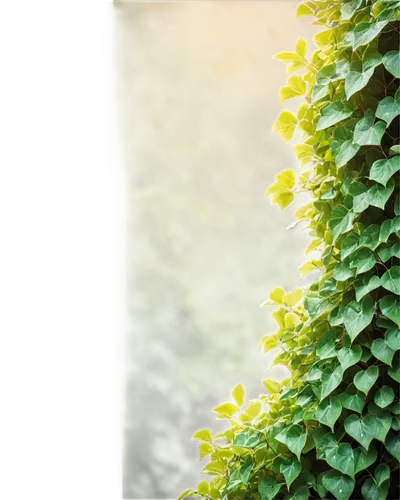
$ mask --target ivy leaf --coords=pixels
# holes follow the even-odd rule
[[[381,408],[385,408],[392,403],[395,397],[394,390],[389,386],[385,385],[378,390],[374,397],[374,400],[375,404]]]
[[[387,270],[383,275],[381,279],[382,285],[385,289],[394,293],[395,294],[400,295],[400,266],[394,266]]]
[[[355,485],[355,482],[353,478],[347,475],[344,475],[339,472],[335,470],[331,470],[324,474],[322,479],[322,483],[325,488],[332,493],[337,500],[348,500],[350,497]]]
[[[358,10],[363,0],[353,0],[351,1],[343,4],[340,8],[341,16],[341,20],[349,20],[353,17],[354,13]]]
[[[342,205],[337,205],[332,211],[330,219],[328,223],[331,230],[333,239],[334,241],[341,235],[351,230],[353,223],[354,214]]]
[[[372,224],[362,231],[359,241],[359,247],[365,247],[370,249],[375,250],[379,243],[380,226],[376,224]]]
[[[321,116],[318,122],[316,131],[323,130],[351,116],[353,112],[353,108],[348,102],[344,101],[336,101],[321,109]]]
[[[385,242],[387,241],[390,235],[394,232],[398,231],[400,228],[400,217],[398,216],[393,219],[388,219],[384,220],[381,226],[380,231],[379,237],[380,241]]]
[[[400,243],[399,241],[391,245],[383,246],[379,247],[377,251],[379,257],[383,263],[387,262],[391,257],[396,256],[400,253]]]
[[[391,427],[392,417],[390,413],[386,411],[379,411],[376,416],[375,433],[375,438],[382,442],[384,442],[389,431]]]
[[[283,460],[280,466],[280,471],[283,475],[285,479],[288,490],[292,483],[299,475],[302,469],[300,462],[294,459],[287,459]]]
[[[335,159],[336,167],[340,168],[350,161],[356,154],[361,147],[353,141],[353,134],[350,130],[345,127],[337,127],[334,132],[335,138],[331,144],[332,153]]]
[[[375,257],[371,249],[363,247],[356,251],[351,260],[350,265],[351,268],[356,269],[356,274],[358,275],[368,271],[374,267],[376,262]],[[379,232],[377,235],[377,241],[379,238]],[[360,242],[361,244],[361,237]]]
[[[400,330],[397,326],[393,326],[387,330],[385,334],[385,340],[387,344],[391,349],[395,351],[400,349]]]
[[[338,365],[334,368],[329,366],[323,370],[321,377],[321,400],[325,399],[330,393],[338,387],[341,382],[343,378],[343,371],[342,366]]]
[[[356,125],[354,131],[354,142],[361,146],[368,145],[380,145],[382,137],[385,132],[386,128],[386,123],[383,121],[379,121],[374,124],[374,114],[371,110],[367,110],[364,117]]]
[[[297,119],[295,115],[288,111],[284,111],[280,113],[280,114],[277,120],[274,124],[272,130],[277,132],[283,139],[287,144],[291,140],[294,134],[297,123]]]
[[[374,69],[370,69],[366,71],[355,71],[353,70],[348,72],[346,76],[345,83],[345,88],[346,98],[348,99],[357,92],[365,87],[369,81],[374,72]]]
[[[347,389],[346,392],[340,393],[339,397],[343,407],[350,410],[356,411],[357,413],[361,413],[365,403],[365,396],[360,392],[356,388],[352,383]]]
[[[370,446],[367,452],[363,447],[359,447],[354,450],[355,460],[355,474],[367,468],[375,462],[377,458],[377,451],[374,446]]]
[[[282,487],[283,483],[277,483],[274,477],[270,476],[265,476],[258,486],[258,490],[261,496],[261,500],[273,500]]]
[[[343,260],[345,261],[343,261],[339,263],[334,267],[333,274],[334,279],[340,282],[345,281],[350,278],[355,276],[355,270],[350,268],[349,265],[349,261]]]
[[[353,253],[358,247],[359,236],[354,232],[351,232],[346,236],[341,245],[341,256],[342,260]]]
[[[192,439],[198,439],[202,441],[208,442],[212,442],[212,438],[210,430],[206,429],[205,429],[197,431],[193,436]]]
[[[347,305],[343,314],[344,324],[347,332],[353,342],[356,336],[370,324],[374,316],[375,304],[374,300],[368,294],[360,302],[352,301]]]
[[[297,424],[293,424],[282,431],[276,436],[276,440],[286,445],[289,449],[293,453],[297,456],[298,460],[300,460],[301,451],[302,451],[306,443],[307,435],[303,427]]]
[[[333,433],[334,425],[340,415],[342,411],[342,406],[338,397],[332,396],[328,397],[330,398],[322,401],[317,410],[315,414],[315,419],[324,425],[330,427]]]
[[[394,190],[395,184],[394,179],[390,178],[386,186],[386,187],[378,184],[374,184],[368,191],[368,204],[382,209],[384,210],[386,203]]]
[[[240,478],[242,483],[246,485],[248,482],[249,477],[253,466],[252,462],[245,462],[240,468]]]
[[[390,95],[379,102],[376,112],[376,117],[381,119],[385,121],[388,127],[393,120],[393,119],[397,117],[400,113],[400,101],[396,100]]]
[[[383,21],[379,22],[363,22],[359,23],[355,26],[354,30],[348,32],[344,40],[344,45],[351,46],[354,50],[360,46],[366,45],[370,42],[377,36],[387,23],[387,21]]]
[[[376,417],[369,414],[365,416],[361,417],[352,414],[345,419],[344,424],[345,429],[348,434],[355,439],[367,450],[371,442],[375,437],[376,421]]]
[[[360,371],[354,375],[354,385],[361,391],[366,395],[368,395],[368,393],[371,388],[375,383],[378,378],[379,372],[378,368],[376,366],[372,366],[366,370]]]
[[[362,355],[362,349],[360,345],[356,345],[352,347],[342,347],[339,351],[337,355],[339,361],[342,367],[343,371],[344,371],[351,366],[358,363],[361,359]]]
[[[232,417],[235,413],[239,411],[239,410],[238,406],[228,402],[217,406],[212,410],[215,412],[222,418],[228,418]]]
[[[399,383],[400,383],[400,362],[399,358],[395,358],[393,362],[393,363],[392,367],[388,369],[388,373],[392,379]]]
[[[399,461],[400,461],[400,437],[398,434],[390,433],[387,437],[385,441],[385,446],[387,451],[394,457]]]
[[[362,494],[364,499],[373,500],[386,500],[387,494],[389,489],[390,483],[388,480],[384,485],[380,486],[371,478],[369,476],[364,482],[361,489]]]
[[[394,50],[387,52],[383,57],[383,65],[385,66],[386,70],[390,72],[391,74],[397,78],[400,78],[400,60],[399,51],[395,50]]]
[[[381,55],[375,48],[371,47],[367,47],[367,48],[364,53],[362,59],[362,67],[364,71],[367,71],[371,69],[375,69],[376,67],[382,63],[382,57]]]
[[[370,292],[377,288],[381,286],[381,279],[375,275],[370,276],[365,276],[360,278],[355,281],[354,285],[356,293],[356,298],[357,302],[360,302],[362,298]]]
[[[375,358],[390,366],[392,365],[393,356],[395,351],[394,351],[389,347],[384,339],[378,338],[373,341],[371,347],[371,351]]]
[[[400,170],[400,162],[398,156],[394,156],[388,159],[381,159],[374,162],[371,168],[370,173],[370,179],[377,182],[381,185],[386,186],[389,180],[396,172]]]
[[[326,460],[329,465],[335,469],[343,473],[352,476],[354,475],[355,461],[354,453],[352,448],[349,443],[340,443],[335,449],[329,450],[326,454]]]
[[[399,325],[400,319],[400,304],[396,297],[392,295],[386,295],[380,300],[379,305],[381,311],[384,315],[395,323]]]

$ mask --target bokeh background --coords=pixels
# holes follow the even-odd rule
[[[244,1],[221,1],[116,3],[114,8],[120,129],[128,178],[129,217],[128,282],[129,329],[126,344],[126,387],[124,445],[124,498],[176,498],[182,490],[197,484],[202,466],[198,458],[198,444],[190,438],[200,428],[223,429],[211,409],[221,402],[230,400],[230,391],[239,382],[244,383],[248,400],[263,392],[262,379],[268,376],[283,378],[284,372],[278,367],[268,370],[271,357],[258,350],[259,337],[276,329],[269,310],[260,306],[272,288],[281,284],[288,290],[301,285],[298,268],[306,259],[303,254],[310,237],[300,228],[285,230],[293,221],[298,200],[282,213],[265,198],[265,191],[279,170],[297,167],[292,151],[271,128],[281,109],[295,110],[302,101],[295,99],[280,105],[278,89],[286,83],[285,67],[272,56],[282,50],[293,50],[298,36],[310,41],[316,31],[307,18],[295,19],[297,1],[286,0]]]

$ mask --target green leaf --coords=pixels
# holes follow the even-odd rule
[[[334,268],[333,272],[333,276],[335,280],[340,282],[345,281],[350,278],[355,276],[355,270],[350,268],[349,265],[350,265],[349,261],[344,260],[336,265]]]
[[[379,372],[378,368],[376,366],[372,366],[366,370],[357,372],[354,377],[354,383],[356,387],[366,395],[368,395],[368,393],[371,388],[375,383],[378,378]]]
[[[258,486],[258,490],[261,496],[261,500],[270,500],[274,499],[277,494],[280,490],[283,484],[284,483],[277,483],[275,478],[271,476],[265,476]]]
[[[355,474],[367,468],[375,462],[377,458],[377,451],[374,446],[370,446],[367,452],[363,447],[359,447],[354,450],[355,460]]]
[[[358,247],[359,235],[353,232],[350,232],[345,238],[342,243],[341,246],[341,257],[342,261],[348,256],[352,254]]]
[[[333,470],[330,470],[323,476],[322,481],[323,485],[326,489],[332,493],[337,500],[348,500],[350,497],[355,485],[355,482],[353,478],[347,475],[343,475],[337,471]]]
[[[297,488],[293,496],[291,496],[289,500],[308,500],[310,494],[309,490],[307,486],[301,486]]]
[[[368,415],[361,417],[352,414],[345,419],[344,424],[345,429],[348,434],[355,439],[367,450],[371,442],[375,437],[376,417],[372,415]]]
[[[374,300],[367,294],[360,302],[352,301],[347,305],[343,314],[344,324],[347,332],[353,342],[356,336],[370,324],[374,316],[375,304]]]
[[[380,486],[371,478],[367,478],[362,485],[361,492],[365,500],[386,500],[386,499],[390,484],[388,480],[384,485]]]
[[[343,166],[351,160],[356,154],[361,147],[353,142],[353,134],[350,130],[345,127],[339,127],[335,129],[334,134],[335,139],[332,141],[331,145],[332,153],[335,159],[336,167],[339,168]]]
[[[340,8],[341,16],[341,20],[349,20],[353,17],[354,13],[358,10],[363,0],[352,0],[352,1],[342,4]]]
[[[339,361],[342,367],[343,371],[357,363],[361,360],[362,354],[362,349],[360,345],[356,345],[352,347],[342,347],[339,351],[337,355]]]
[[[348,99],[357,92],[365,87],[369,81],[374,72],[374,69],[371,69],[367,71],[349,71],[346,77],[345,82],[345,88],[346,98]]]
[[[390,433],[387,437],[385,441],[385,446],[387,451],[394,457],[399,461],[400,461],[400,435],[398,434]]]
[[[330,220],[329,220],[328,224],[331,230],[332,236],[334,241],[341,235],[351,230],[353,225],[354,214],[342,205],[337,205],[332,211]]]
[[[375,438],[382,442],[384,442],[389,431],[391,427],[392,417],[390,413],[386,411],[379,411],[375,417],[376,418],[375,425]]]
[[[297,457],[299,461],[300,459],[301,452],[306,444],[307,435],[303,427],[297,424],[293,424],[282,431],[276,436],[276,440],[286,445],[292,453],[294,453]]]
[[[394,266],[387,270],[383,275],[381,279],[382,285],[385,289],[394,293],[395,294],[400,295],[400,266]]]
[[[352,383],[346,390],[346,392],[341,393],[339,396],[341,403],[344,408],[352,410],[361,413],[365,403],[365,396],[360,392],[356,388]]]
[[[245,486],[248,482],[248,480],[253,466],[252,462],[244,462],[240,468],[240,477],[241,481]]]
[[[359,247],[365,247],[370,249],[375,250],[379,244],[380,226],[376,224],[372,224],[362,231],[359,241]],[[375,257],[374,262],[375,264]]]
[[[381,159],[374,162],[371,168],[370,173],[370,179],[375,181],[385,186],[386,186],[389,180],[396,172],[400,170],[400,162],[397,155],[387,159]]]
[[[362,59],[362,67],[364,72],[365,72],[371,69],[375,69],[376,67],[382,63],[382,57],[381,55],[375,48],[371,47],[367,47],[367,48],[364,53]]]
[[[377,36],[387,23],[387,21],[380,22],[363,22],[359,23],[355,26],[354,30],[348,32],[344,40],[344,45],[351,46],[353,50],[361,46],[366,45],[370,42]]]
[[[399,383],[400,383],[400,362],[399,358],[395,358],[393,362],[392,367],[388,369],[388,373],[392,379]]]
[[[335,101],[322,109],[320,118],[318,122],[316,131],[323,130],[351,116],[353,112],[353,108],[348,102],[344,101]]]
[[[280,467],[280,471],[283,475],[285,479],[288,490],[292,483],[299,475],[302,469],[300,462],[294,459],[286,459],[281,463]]]
[[[374,124],[374,114],[371,110],[367,110],[364,117],[356,124],[354,132],[354,142],[361,146],[370,145],[380,145],[382,137],[385,132],[386,128],[386,123],[383,121],[379,121]]]
[[[315,414],[315,419],[324,425],[330,427],[333,433],[334,425],[340,415],[342,411],[342,406],[338,397],[330,396],[329,398],[322,401],[319,406]]]
[[[375,358],[381,361],[390,366],[391,366],[395,350],[394,351],[389,347],[384,339],[379,338],[374,340],[371,346],[371,351]]]
[[[386,187],[378,184],[374,184],[368,191],[368,204],[379,208],[384,209],[387,202],[394,190],[395,184],[394,179],[390,178],[386,186]]]
[[[370,248],[365,248],[365,247],[357,250],[355,254],[351,257],[350,267],[356,270],[356,274],[358,275],[368,271],[374,267],[376,262],[374,254]],[[377,241],[379,238],[379,233],[376,233]],[[360,245],[361,243],[361,237],[360,239]]]
[[[395,242],[397,243],[386,245],[388,246],[382,246],[378,248],[377,252],[379,257],[383,263],[387,262],[391,257],[396,256],[400,253],[400,242]]]
[[[338,387],[341,382],[343,378],[343,371],[342,366],[338,365],[334,368],[329,366],[323,370],[321,377],[321,400],[325,399],[330,393]]]
[[[357,279],[354,284],[355,289],[356,293],[356,299],[359,303],[363,297],[370,292],[377,288],[381,286],[381,279],[375,275],[370,276],[365,276]]]
[[[399,51],[397,50],[393,50],[388,52],[383,56],[383,65],[385,66],[386,70],[390,72],[391,74],[397,78],[400,78],[400,58]]]
[[[380,300],[379,305],[381,311],[384,315],[398,325],[400,322],[400,305],[399,300],[397,300],[395,296],[391,295],[386,295]]]
[[[388,219],[384,220],[381,226],[380,231],[379,237],[380,241],[385,242],[387,241],[390,235],[394,232],[398,231],[400,228],[400,217],[398,216],[393,219]]]
[[[385,121],[388,127],[393,120],[393,119],[397,117],[400,113],[400,101],[395,100],[392,96],[388,96],[379,102],[376,112],[376,117],[381,119]]]
[[[393,389],[389,386],[385,385],[380,389],[377,392],[374,397],[374,401],[380,408],[384,408],[391,404],[394,400],[395,396]]]
[[[380,486],[388,480],[390,479],[391,473],[389,466],[385,464],[380,464],[375,468],[374,472],[374,476],[376,480],[376,483]]]
[[[385,340],[387,344],[392,350],[396,351],[400,349],[400,330],[397,326],[393,326],[387,330],[385,334]]]
[[[349,443],[341,443],[334,449],[330,449],[326,454],[326,460],[329,465],[335,469],[345,474],[352,476],[354,475],[355,462],[355,458],[353,450]]]

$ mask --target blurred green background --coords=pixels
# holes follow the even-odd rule
[[[303,254],[310,237],[300,228],[284,230],[293,221],[295,208],[303,201],[299,199],[282,213],[264,197],[266,189],[280,169],[297,168],[292,150],[270,129],[281,109],[295,110],[302,101],[295,99],[280,105],[278,91],[286,82],[285,66],[271,58],[280,50],[292,50],[298,37],[310,39],[317,29],[305,18],[295,21],[297,1],[235,1],[115,3],[116,58],[120,127],[129,184],[129,239],[128,284],[129,329],[126,344],[126,390],[124,444],[124,498],[175,498],[185,488],[196,485],[201,477],[197,443],[190,438],[198,428],[222,429],[224,425],[215,421],[211,408],[230,398],[230,391],[239,382],[244,382],[249,400],[263,392],[262,379],[268,376],[282,378],[284,374],[278,366],[268,371],[270,357],[258,350],[258,339],[275,328],[269,309],[259,307],[273,287],[281,285],[288,289],[301,285],[298,268],[306,259]]]

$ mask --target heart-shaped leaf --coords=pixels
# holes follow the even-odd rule
[[[385,385],[378,390],[374,397],[374,401],[380,408],[384,408],[391,404],[395,398],[395,394],[393,389],[389,386]]]
[[[372,342],[371,349],[372,354],[379,360],[386,364],[391,366],[393,358],[395,352],[390,348],[384,339],[378,338],[380,339],[376,339]]]
[[[342,366],[338,365],[334,368],[329,366],[323,370],[321,378],[321,400],[325,399],[330,393],[338,387],[341,382],[343,378],[343,371]]]
[[[285,479],[288,490],[292,483],[299,475],[302,469],[302,467],[299,461],[292,459],[285,459],[280,465],[280,471],[283,475]]]
[[[354,301],[350,302],[346,307],[343,316],[346,329],[352,341],[357,337],[357,335],[369,325],[373,319],[375,307],[375,303],[370,295],[366,295],[360,302]]]
[[[355,439],[367,450],[371,442],[375,437],[376,421],[376,417],[372,415],[367,415],[363,417],[359,417],[353,414],[346,418],[344,425],[346,431],[349,435]]]
[[[379,307],[381,311],[384,315],[398,325],[400,322],[400,303],[394,295],[386,295],[381,299],[379,303]]]
[[[332,493],[337,500],[348,500],[350,497],[355,485],[355,482],[353,478],[347,475],[344,475],[339,472],[335,470],[333,470],[326,472],[322,479],[322,483],[325,488]]]
[[[330,396],[330,397],[322,401],[317,410],[314,417],[318,421],[322,424],[330,427],[333,433],[334,425],[340,415],[342,411],[342,406],[339,398],[334,396]]]
[[[379,372],[378,368],[376,366],[372,366],[366,370],[357,372],[354,377],[354,385],[361,391],[366,395],[368,395],[368,393],[371,388],[375,383],[378,378]]]
[[[352,476],[354,475],[355,465],[355,458],[353,450],[349,443],[341,443],[334,449],[329,450],[326,454],[326,460],[329,465],[335,469],[345,474]]]
[[[339,350],[337,354],[338,359],[344,371],[351,366],[357,363],[361,360],[362,354],[362,349],[360,345],[356,345],[352,347],[344,347]]]
[[[297,456],[298,460],[300,460],[301,451],[302,451],[306,443],[307,435],[303,427],[297,424],[293,424],[280,432],[275,438],[278,441],[286,445],[289,449],[293,453]]]
[[[364,394],[356,389],[356,388],[352,383],[346,390],[346,392],[341,393],[339,397],[342,405],[345,408],[361,413],[363,408],[365,404],[366,399]]]

